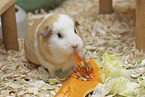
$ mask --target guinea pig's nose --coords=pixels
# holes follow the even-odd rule
[[[73,51],[76,52],[77,50],[78,45],[72,45]]]
[[[79,46],[77,45],[72,45],[72,48],[75,49]]]

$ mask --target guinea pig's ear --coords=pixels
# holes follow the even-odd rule
[[[74,24],[76,27],[80,25],[78,21],[77,22],[75,19]]]
[[[40,34],[44,37],[47,38],[51,32],[51,28],[50,27],[46,27]]]

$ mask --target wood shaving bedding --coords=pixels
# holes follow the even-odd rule
[[[40,13],[36,14],[28,13],[28,23],[29,27],[37,19],[43,15],[49,13],[60,13],[67,14],[73,18],[79,21],[80,25],[80,31],[82,32],[83,38],[85,45],[83,52],[87,61],[91,58],[95,59],[97,63],[101,62],[102,55],[106,52],[120,56],[125,62],[124,67],[132,71],[131,80],[135,82],[141,81],[143,76],[145,76],[145,53],[138,51],[135,47],[135,14],[134,16],[135,10],[135,0],[114,0],[113,3],[114,13],[110,14],[103,15],[99,15],[99,0],[67,0],[60,5],[60,6],[53,10],[47,12],[42,9]],[[0,97],[9,96],[14,97],[16,96],[21,97],[19,96],[30,97],[53,97],[60,87],[62,83],[60,79],[49,79],[49,75],[47,71],[41,66],[37,69],[29,69],[27,61],[24,53],[23,44],[23,39],[19,39],[21,51],[19,52],[9,50],[7,53],[2,44],[0,44]]]

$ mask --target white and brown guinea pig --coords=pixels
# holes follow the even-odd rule
[[[25,37],[25,45],[24,45],[26,56],[31,62],[42,65],[46,68],[47,68],[50,73],[51,77],[55,77],[56,75],[55,71],[59,69],[62,69],[63,71],[68,69],[75,65],[75,59],[73,55],[74,52],[79,52],[83,47],[83,42],[81,38],[77,35],[77,28],[78,24],[77,22],[72,20],[69,16],[62,14],[49,14],[43,17],[42,17],[34,22],[34,23],[30,28]]]

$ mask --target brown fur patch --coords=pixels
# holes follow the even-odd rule
[[[44,27],[48,27],[53,28],[53,23],[57,21],[59,17],[59,15],[55,15],[57,14],[53,15],[49,17],[43,22],[38,31],[37,35],[38,43],[39,47],[38,48],[41,55],[45,61],[51,62],[50,57],[52,56],[49,50],[50,49],[52,49],[48,47],[49,35],[48,38],[43,37],[40,33],[42,32],[40,31],[42,31],[46,28]],[[49,33],[54,33],[52,32],[51,32]]]
[[[31,26],[26,34],[25,38],[24,47],[26,55],[27,58],[31,61],[37,64],[39,64],[39,62],[35,54],[34,49],[35,34],[35,32],[37,27],[44,18],[45,17],[43,17],[39,19],[34,22],[32,26]]]
[[[78,21],[74,20],[74,26],[77,32],[78,36],[82,37],[80,38],[83,39],[82,35],[78,27],[79,27],[80,23],[79,25]]]

